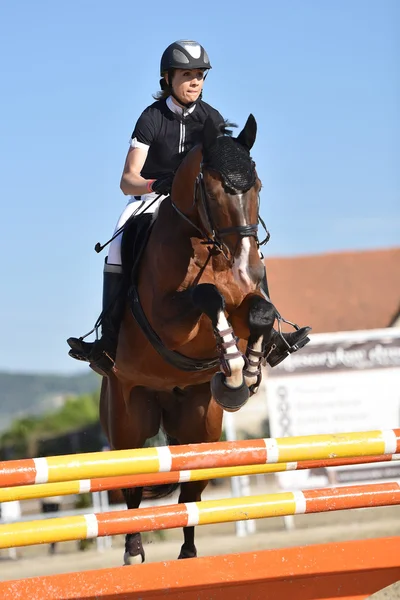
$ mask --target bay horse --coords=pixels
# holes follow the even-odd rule
[[[203,141],[187,154],[175,174],[171,195],[161,203],[142,254],[120,329],[116,359],[112,373],[101,381],[100,418],[112,450],[140,448],[162,428],[170,438],[181,444],[219,441],[221,435],[223,410],[237,411],[256,392],[261,380],[261,365],[276,315],[273,305],[263,297],[259,287],[264,274],[264,265],[260,257],[257,233],[260,183],[250,152],[256,137],[256,121],[251,114],[237,138],[232,137],[208,119],[204,125]],[[126,535],[125,565],[145,559],[140,532]],[[208,481],[181,483],[179,503],[199,501]],[[186,527],[179,558],[196,557],[193,527]],[[143,488],[123,490],[128,509],[137,508],[142,500]]]

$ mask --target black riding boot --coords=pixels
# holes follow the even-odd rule
[[[265,347],[266,359],[268,363],[271,367],[275,367],[285,359],[290,354],[295,352],[306,345],[310,340],[307,334],[311,331],[311,327],[305,327],[299,328],[294,324],[295,331],[288,333],[281,333],[273,328],[270,340],[268,342]],[[265,299],[272,304],[270,299],[268,285],[265,271],[260,286]],[[278,312],[277,314],[277,319],[281,318]]]
[[[81,338],[69,338],[67,341],[71,349],[68,354],[75,359],[89,362],[92,369],[104,376],[108,374],[113,366],[115,361],[119,330],[126,302],[126,298],[123,287],[123,276],[121,267],[118,265],[109,265],[106,261],[103,276],[103,310],[101,320],[102,337],[92,342],[86,342]]]

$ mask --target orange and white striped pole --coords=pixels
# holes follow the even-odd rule
[[[81,454],[16,461],[4,461],[0,463],[0,486],[5,487],[70,481],[103,477],[159,473],[211,468],[263,464],[272,464],[308,460],[325,460],[331,458],[361,457],[394,454],[400,453],[400,429],[391,429],[354,433],[346,433],[239,441],[210,443]]]
[[[167,484],[181,483],[192,481],[215,479],[247,475],[268,474],[287,471],[333,467],[350,465],[367,464],[395,461],[400,461],[400,454],[393,454],[367,457],[347,458],[336,458],[324,460],[315,460],[285,463],[252,465],[193,470],[139,475],[131,475],[112,477],[105,477],[92,479],[31,485],[13,487],[0,489],[0,502],[41,498],[52,496],[60,496],[83,493]]]
[[[400,504],[400,485],[396,483],[379,483],[365,485],[280,493],[228,499],[197,502],[159,507],[143,508],[97,514],[43,520],[0,525],[0,548],[18,547],[44,543],[75,540],[130,533],[253,519],[358,508],[385,506]]]

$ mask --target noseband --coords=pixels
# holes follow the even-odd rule
[[[258,224],[251,224],[239,226],[234,226],[226,228],[218,229],[215,226],[212,217],[207,193],[204,181],[204,176],[201,170],[195,182],[195,200],[200,196],[200,201],[207,218],[207,223],[209,230],[212,234],[212,239],[221,242],[221,238],[227,235],[233,234],[233,233],[238,235],[240,239],[246,237],[254,237],[258,242]]]
[[[258,223],[250,224],[235,226],[219,229],[215,226],[210,209],[210,202],[205,185],[202,167],[195,181],[194,198],[193,205],[201,205],[207,220],[207,229],[212,233],[209,236],[204,230],[199,227],[177,207],[171,199],[171,203],[176,212],[196,229],[201,235],[203,239],[202,244],[211,246],[218,252],[222,253],[225,258],[229,261],[229,250],[222,238],[227,235],[236,234],[238,237],[238,245],[244,237],[253,237],[256,241],[258,247],[267,243],[270,237],[269,233],[264,222],[258,214]],[[260,242],[258,238],[258,224],[260,222],[267,235],[265,239]]]

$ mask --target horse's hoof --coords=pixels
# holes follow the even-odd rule
[[[242,385],[236,388],[232,388],[226,385],[225,381],[226,377],[222,372],[217,372],[213,377],[210,383],[212,395],[215,400],[222,408],[228,412],[236,412],[246,404],[250,396],[249,390],[243,379]]]
[[[180,555],[179,553],[178,560],[181,559],[196,558],[197,556],[197,550],[194,544],[188,544],[184,543],[181,548]]]
[[[184,551],[181,550],[181,551],[178,557],[178,560],[185,559],[195,558],[197,557],[197,553],[196,551],[192,552]]]
[[[140,554],[133,556],[130,555],[129,552],[125,552],[124,555],[124,566],[126,566],[138,564],[142,564],[144,561],[144,555]]]

